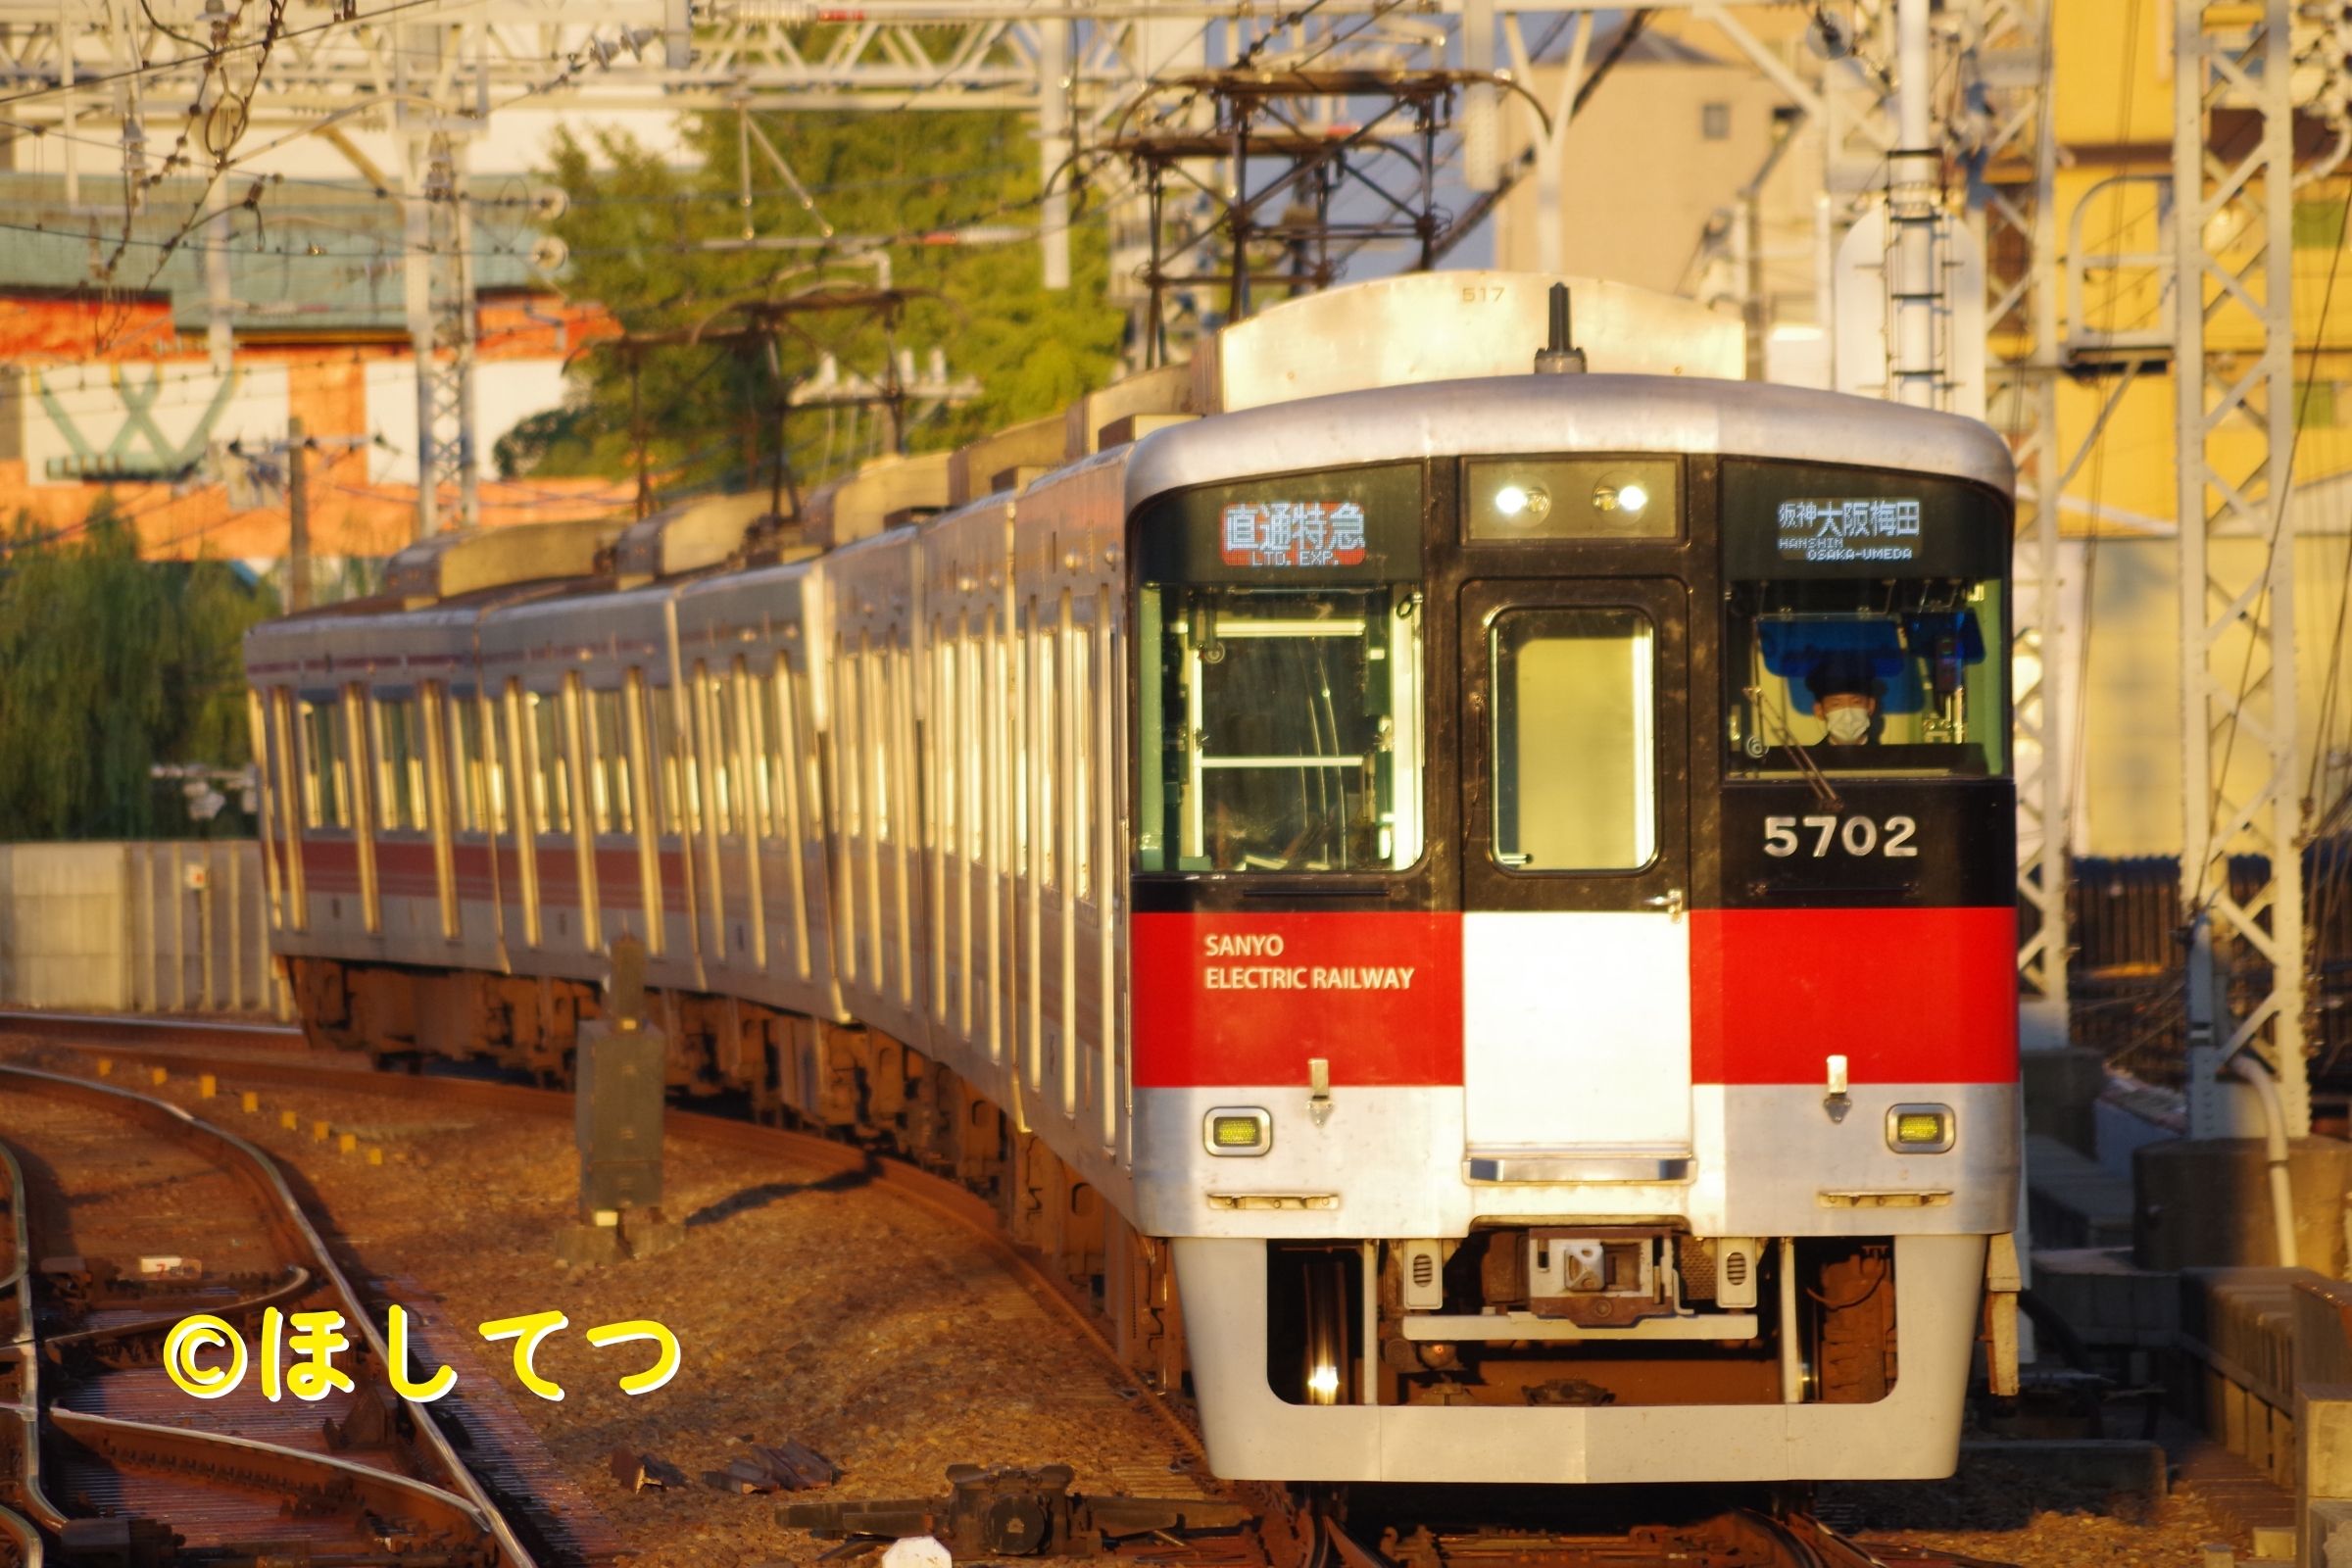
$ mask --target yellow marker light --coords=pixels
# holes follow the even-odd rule
[[[1204,1129],[1204,1144],[1209,1153],[1223,1155],[1258,1155],[1267,1152],[1271,1143],[1271,1118],[1265,1110],[1253,1107],[1217,1107],[1207,1113]]]
[[[1948,1106],[1906,1104],[1891,1107],[1887,1115],[1887,1144],[1898,1152],[1943,1152],[1951,1148],[1954,1136],[1954,1119]]]

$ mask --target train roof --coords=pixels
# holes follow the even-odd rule
[[[1530,373],[1345,392],[1270,405],[1157,430],[1139,441],[1126,461],[1125,493],[1128,510],[1167,491],[1259,475],[1432,457],[1578,451],[1739,456],[1890,468],[1953,477],[2014,494],[2014,464],[2003,438],[1979,420],[1856,396],[1771,384],[1665,375]]]

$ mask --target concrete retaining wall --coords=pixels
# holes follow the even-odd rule
[[[65,1010],[288,1013],[287,1001],[269,955],[265,895],[257,844],[236,841],[0,845],[0,1004]]]

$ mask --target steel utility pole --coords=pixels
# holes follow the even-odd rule
[[[2275,1075],[2287,1137],[2308,1133],[2310,1112],[2305,1054],[2304,832],[2294,628],[2294,517],[2288,504],[2295,403],[2292,361],[2293,10],[2286,0],[2252,5],[2179,3],[2175,51],[2174,214],[2179,568],[2182,714],[2182,909],[2188,921],[2210,920],[2214,944],[2232,956],[2233,986],[2193,990],[2188,1029],[2212,1039],[2212,1058],[2189,1071],[2191,1137],[2240,1136],[2257,1129],[2236,1119],[2242,1094],[2215,1081],[2215,1069],[2242,1049]],[[2266,856],[2269,879],[2242,901],[2230,887],[2230,858]],[[2227,114],[2233,128],[2217,138],[2214,121]],[[2245,1003],[2234,1017],[2230,989]]]
[[[463,45],[469,29],[425,25],[399,28],[411,45],[394,57],[400,89],[395,114],[402,135],[402,195],[405,234],[405,295],[407,321],[416,379],[418,493],[416,531],[420,540],[446,527],[471,528],[479,519],[475,457],[473,363],[476,335],[469,211],[465,182],[466,149],[482,117],[467,120],[458,100],[466,70]],[[444,488],[454,492],[454,510],[445,506]]]
[[[286,443],[286,469],[289,526],[287,602],[289,611],[298,612],[311,608],[312,597],[307,437],[304,422],[298,416],[288,420]]]

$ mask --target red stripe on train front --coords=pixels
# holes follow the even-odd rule
[[[2002,1083],[2018,1078],[2015,912],[2009,907],[1975,908],[1695,910],[1691,914],[1691,1068],[1694,1082],[1742,1085],[1821,1084],[1830,1054],[1844,1054],[1852,1083]]]
[[[1690,918],[1691,1080],[1704,1085],[1822,1084],[1829,1054],[1845,1054],[1852,1084],[2010,1083],[2018,1076],[2013,911],[1997,908],[1694,910]],[[1134,918],[1135,1085],[1140,1088],[1305,1085],[1310,1057],[1328,1059],[1335,1086],[1451,1087],[1464,1083],[1460,915],[1389,912],[1140,915]],[[1576,1028],[1577,1001],[1563,989],[1558,1023],[1564,1036]]]
[[[1311,1057],[1327,1059],[1335,1085],[1405,1087],[1457,1086],[1462,1083],[1461,922],[1458,913],[1374,912],[1136,915],[1133,920],[1134,1081],[1138,1088],[1306,1085]]]

